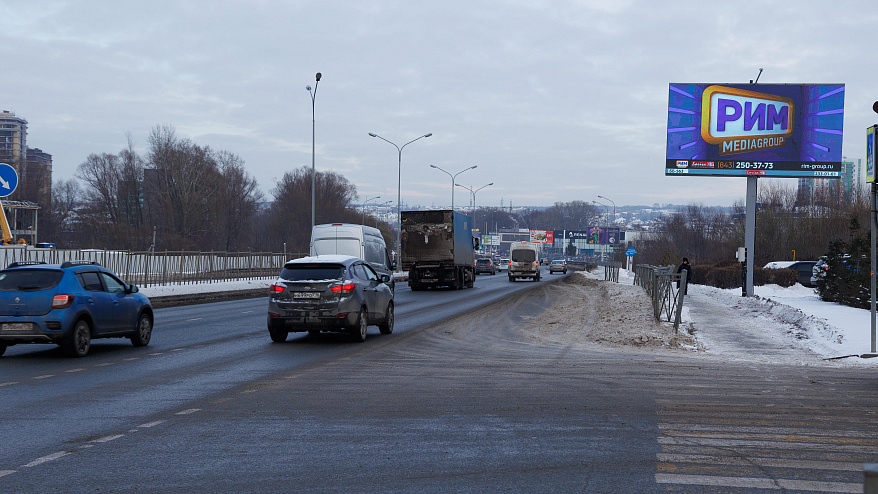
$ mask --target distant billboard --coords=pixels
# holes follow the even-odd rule
[[[554,233],[554,238],[559,239],[563,238],[568,242],[572,242],[578,240],[584,240],[589,244],[618,244],[624,240],[624,235],[620,228],[616,227],[593,226],[595,227],[590,227],[586,230],[561,230]]]
[[[530,243],[547,243],[551,244],[553,241],[553,231],[535,230],[530,230]]]
[[[669,84],[669,95],[665,175],[716,176],[756,176],[802,178],[840,178],[842,170],[842,132],[845,85],[841,84],[787,84],[781,85],[759,84]]]

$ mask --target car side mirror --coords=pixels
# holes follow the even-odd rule
[[[130,285],[129,288],[129,293],[138,293],[139,291],[139,290],[138,286],[134,285]]]
[[[386,274],[382,274],[380,279],[381,281],[381,283],[386,283],[390,281],[390,275]]]

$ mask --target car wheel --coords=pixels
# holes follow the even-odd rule
[[[83,320],[79,320],[74,327],[67,339],[62,346],[67,355],[73,357],[84,357],[88,352],[90,348],[90,342],[91,338],[90,331],[90,327],[87,321]]]
[[[387,307],[386,314],[384,321],[379,325],[379,329],[382,334],[391,334],[393,330],[394,322],[394,307],[393,302],[389,302]]]
[[[140,314],[137,325],[135,329],[135,334],[131,336],[131,340],[134,347],[142,347],[148,345],[151,339],[151,334],[153,326],[152,321],[148,314]]]
[[[276,329],[269,326],[269,333],[272,341],[278,343],[285,342],[288,336],[288,331],[280,329]]]
[[[1,356],[5,353],[7,346],[6,344],[0,344],[0,356]]]
[[[360,342],[364,342],[366,339],[368,323],[367,317],[367,313],[365,308],[361,308],[360,311],[356,326],[354,328],[353,334],[355,341]]]

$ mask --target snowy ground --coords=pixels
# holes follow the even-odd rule
[[[725,290],[699,285],[690,285],[689,292],[684,301],[682,328],[692,333],[698,342],[697,351],[729,358],[765,362],[792,363],[806,365],[849,365],[878,367],[878,359],[859,358],[860,354],[871,353],[871,326],[870,311],[821,301],[814,290],[797,284],[788,288],[772,285],[754,287],[755,298],[741,297],[741,288]],[[620,284],[633,284],[633,273],[624,270],[620,276]],[[587,277],[602,277],[602,273],[588,273]]]
[[[678,341],[668,337],[672,347],[718,357],[753,361],[793,363],[805,365],[849,365],[878,367],[878,359],[865,359],[858,356],[871,352],[871,320],[869,311],[821,301],[813,289],[797,285],[785,289],[776,285],[754,287],[756,298],[743,298],[740,289],[723,290],[700,285],[690,285],[682,316],[682,329],[693,336],[694,340]],[[643,344],[645,338],[660,342],[639,311],[635,318],[631,303],[642,305],[645,300],[635,288],[618,287],[601,295],[613,301],[624,320],[609,321],[594,326],[626,328],[629,332],[597,336],[592,334],[590,342],[634,345],[642,347],[661,347],[655,343]],[[235,290],[267,288],[275,278],[192,285],[181,285],[143,288],[142,292],[151,297]],[[576,337],[572,332],[556,330],[558,322],[547,320],[540,337],[551,339]],[[570,290],[569,298],[558,302],[565,312],[575,311],[577,302],[583,300],[580,289]],[[622,270],[619,285],[633,285],[633,273]],[[592,280],[603,280],[602,272],[574,274]],[[826,360],[852,355],[857,356],[834,360]]]

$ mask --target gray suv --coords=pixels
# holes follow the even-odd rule
[[[338,255],[326,255],[309,257],[288,261],[284,266],[278,278],[270,287],[267,324],[271,339],[276,342],[284,342],[290,332],[308,332],[314,335],[322,331],[351,333],[357,341],[365,341],[368,325],[377,324],[382,334],[392,334],[394,319],[393,292],[390,287],[391,277],[385,274],[379,275],[370,264],[358,258]]]

